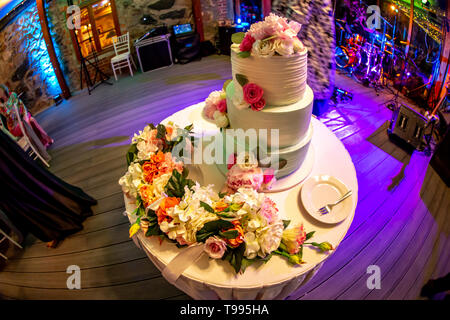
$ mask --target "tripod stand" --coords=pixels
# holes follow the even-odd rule
[[[92,38],[89,32],[89,40],[92,50],[93,64],[90,60],[83,56],[78,38],[77,32],[75,32],[75,38],[78,51],[80,58],[80,89],[84,88],[83,87],[83,72],[84,74],[89,96],[93,90],[98,86],[103,83],[110,85],[113,83],[108,82],[109,77],[102,72],[98,66],[98,57],[92,41]],[[88,68],[87,70],[86,60],[93,69],[94,67],[95,73],[94,78],[92,82]],[[96,83],[98,74],[100,77],[100,82]]]

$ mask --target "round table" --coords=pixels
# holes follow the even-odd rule
[[[312,278],[322,264],[334,251],[327,254],[321,253],[308,246],[304,246],[303,259],[306,263],[296,266],[291,266],[285,258],[274,255],[268,263],[257,262],[248,267],[243,274],[236,274],[227,261],[210,259],[206,254],[193,264],[189,266],[173,284],[190,296],[195,299],[281,299],[285,298]],[[336,248],[343,239],[352,222],[357,204],[358,186],[356,172],[350,156],[341,142],[329,129],[313,116],[312,121],[314,131],[312,141],[314,149],[314,165],[310,176],[325,174],[333,176],[339,179],[353,192],[351,199],[353,206],[352,211],[346,219],[338,224],[332,225],[321,223],[310,216],[301,203],[300,195],[302,183],[286,191],[267,194],[271,199],[275,201],[283,218],[291,220],[291,225],[303,222],[306,232],[316,231],[312,240],[316,242],[328,241]],[[140,230],[133,238],[136,244],[143,249],[159,270],[163,271],[166,265],[181,252],[187,249],[179,249],[172,243],[164,240],[161,244],[158,237],[146,237]],[[213,124],[202,117],[203,102],[181,110],[163,121],[164,124],[170,120],[181,127],[193,123],[195,134],[217,134],[218,128]],[[209,166],[218,173],[207,173],[208,181],[198,181],[202,184],[219,183],[225,179],[214,165]],[[129,219],[133,222],[133,218],[130,214],[135,208],[134,200],[125,197],[125,203]]]

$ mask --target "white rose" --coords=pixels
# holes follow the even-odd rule
[[[218,127],[222,128],[226,128],[227,127],[229,123],[227,115],[224,113],[219,112],[221,111],[215,111],[213,116],[215,121],[215,123]]]
[[[251,231],[255,231],[257,229],[261,227],[261,223],[260,223],[259,219],[251,219],[249,222],[248,220],[247,229]]]
[[[242,86],[240,86],[235,80],[235,89],[233,97],[233,103],[235,107],[239,110],[241,110],[249,108],[250,104],[247,103],[244,99],[243,90]]]
[[[296,37],[295,36],[293,43],[294,52],[296,52],[296,53],[304,50],[305,49],[303,43]]]
[[[244,235],[244,239],[246,246],[246,250],[245,248],[244,256],[248,259],[253,259],[257,256],[258,252],[260,249],[260,247],[256,238],[255,234],[252,232],[248,232]]]
[[[258,235],[258,241],[260,246],[260,250],[258,254],[260,257],[264,257],[272,252],[278,248],[280,244],[284,228],[283,224],[281,219],[263,229]]]
[[[292,39],[276,39],[273,44],[275,50],[279,55],[284,56],[290,55],[294,53],[294,48]]]
[[[273,45],[273,41],[266,41],[256,40],[253,45],[252,50],[252,55],[259,56],[273,56],[275,53],[275,49]]]

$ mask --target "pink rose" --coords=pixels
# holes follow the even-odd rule
[[[242,41],[240,45],[240,51],[242,52],[247,51],[251,51],[253,44],[256,40],[256,39],[252,37],[249,33],[247,33]]]
[[[215,236],[212,236],[207,239],[205,243],[204,250],[210,257],[214,259],[218,259],[222,258],[226,250],[227,246],[226,242],[223,240]]]
[[[261,168],[242,169],[239,165],[231,166],[231,169],[227,173],[227,186],[234,190],[237,190],[242,187],[246,187],[251,188],[255,190],[259,190],[263,182],[263,173]]]
[[[276,208],[276,204],[269,198],[268,197],[264,197],[259,213],[261,216],[265,218],[269,225],[270,224],[277,220],[278,214],[278,209]]]
[[[217,105],[217,110],[221,112],[221,113],[225,113],[227,110],[227,106],[226,99],[222,99]]]
[[[252,104],[259,102],[262,98],[264,93],[263,89],[257,85],[253,83],[247,83],[243,88],[244,95],[244,99],[247,103]]]
[[[227,169],[230,170],[236,163],[237,159],[236,154],[232,153],[234,154],[230,154],[230,156],[228,158],[227,165]]]
[[[265,184],[269,184],[274,178],[275,177],[274,173],[274,169],[272,168],[268,168],[264,170],[263,175],[264,173],[264,178],[263,183]]]
[[[214,118],[213,116],[215,111],[217,111],[217,109],[215,105],[213,104],[206,104],[203,110],[205,117],[211,120],[215,119]]]
[[[251,109],[254,111],[260,111],[264,108],[266,103],[264,99],[262,97],[258,102],[251,104]]]

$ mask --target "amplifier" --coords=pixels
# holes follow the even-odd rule
[[[138,41],[134,44],[137,54],[140,67],[142,72],[145,72],[173,65],[171,48],[169,39],[170,35],[166,34],[161,36],[151,37]]]
[[[388,133],[405,142],[416,149],[421,150],[423,146],[423,137],[424,131],[428,123],[428,119],[422,115],[411,108],[405,105],[401,105],[393,114],[390,127],[388,130]]]
[[[200,37],[198,33],[188,34],[188,35],[173,37],[172,40],[174,55],[176,58],[176,62],[183,64],[194,60],[201,57]]]

